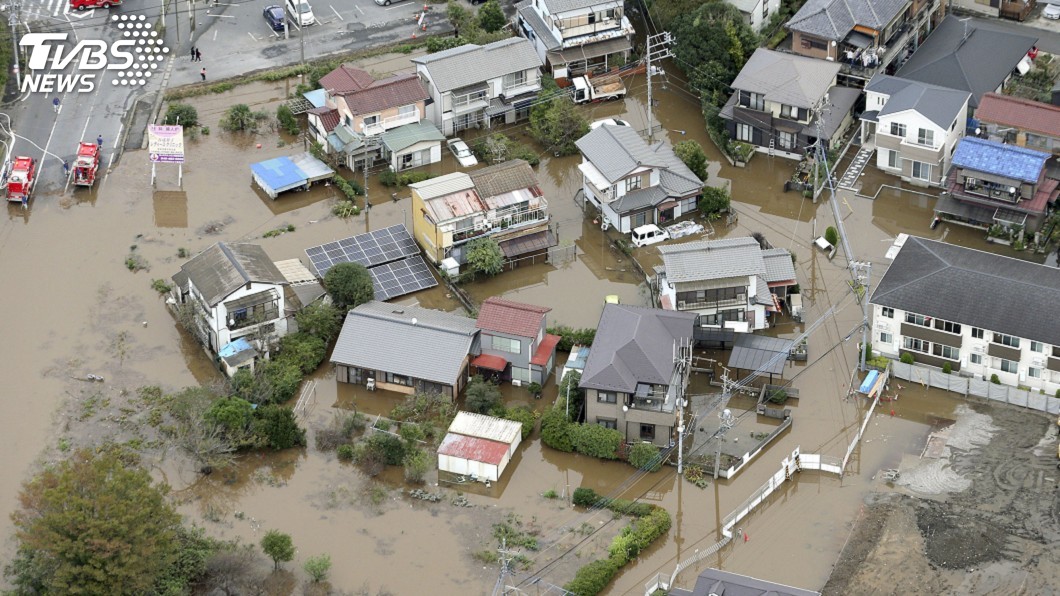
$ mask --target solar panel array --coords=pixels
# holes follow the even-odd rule
[[[365,266],[372,277],[376,299],[382,301],[435,286],[437,282],[423,259],[415,242],[404,225],[397,225],[309,248],[306,252],[318,275],[323,277],[330,268],[339,263],[354,262]]]

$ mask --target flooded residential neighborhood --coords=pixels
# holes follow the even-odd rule
[[[10,92],[0,127],[6,150],[7,216],[0,225],[6,407],[0,432],[7,440],[0,501],[4,587],[21,593],[161,593],[176,555],[131,556],[161,546],[101,530],[129,565],[141,578],[88,577],[34,530],[52,513],[44,486],[69,487],[79,461],[112,461],[167,489],[157,500],[102,482],[120,503],[154,503],[184,544],[201,544],[202,556],[171,593],[216,594],[683,594],[716,592],[1041,594],[1060,584],[1057,431],[1060,406],[1060,330],[1046,312],[1060,292],[1057,260],[1060,109],[1024,88],[1055,77],[1060,31],[1039,7],[1024,23],[977,16],[975,39],[938,3],[895,3],[891,22],[851,22],[849,32],[816,30],[820,6],[852,2],[776,3],[780,21],[747,12],[741,18],[757,45],[714,74],[662,42],[653,20],[692,36],[703,23],[641,5],[575,1],[594,18],[570,15],[554,0],[499,6],[499,26],[485,33],[495,3],[416,6],[378,1],[351,8],[318,6],[280,27],[239,5],[191,8],[203,19],[189,41],[181,18],[162,31],[172,58],[141,94],[126,96],[116,80],[87,95]],[[963,46],[994,43],[1006,81],[995,89],[955,89],[912,51],[964,33]],[[100,26],[102,14],[138,14],[130,1],[95,15],[35,4],[16,32],[31,31],[54,11],[72,31]],[[307,48],[309,61],[344,50],[339,63],[268,77]],[[76,545],[88,522],[71,516],[57,537]],[[150,125],[182,125],[180,145],[164,145]],[[740,16],[722,2],[693,11],[704,19]],[[339,274],[363,273],[356,298],[344,293]],[[567,36],[595,34],[612,24],[617,31],[567,49]],[[570,102],[557,81],[606,101]],[[724,76],[725,97],[708,98],[712,80]],[[486,248],[496,252],[496,269],[478,265]],[[196,124],[167,118],[192,110]],[[79,171],[80,146],[94,159]]]

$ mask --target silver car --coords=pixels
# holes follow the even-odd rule
[[[447,145],[455,157],[462,167],[470,167],[478,164],[477,160],[470,150],[466,143],[459,138],[452,138],[447,141]]]

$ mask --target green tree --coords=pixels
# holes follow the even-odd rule
[[[12,515],[18,542],[15,558],[4,570],[22,593],[63,594],[126,594],[147,593],[177,560],[179,549],[180,517],[165,500],[166,487],[153,485],[149,474],[135,463],[119,457],[113,450],[99,453],[81,449],[44,471],[23,486],[20,496],[20,507]]]
[[[313,582],[320,582],[327,578],[330,571],[331,565],[330,555],[326,554],[314,556],[308,558],[303,565],[303,569]]]
[[[472,33],[472,28],[476,26],[475,17],[474,13],[457,0],[450,0],[447,4],[446,13],[447,19],[453,27],[457,36],[463,35],[466,36]]]
[[[825,240],[834,246],[839,242],[839,235],[837,229],[834,227],[830,226],[826,228],[824,235]]]
[[[280,562],[288,562],[293,559],[295,552],[295,548],[291,536],[276,530],[269,530],[261,540],[261,546],[264,553],[274,561],[274,568],[278,570]]]
[[[751,54],[758,45],[757,36],[734,6],[724,2],[707,2],[694,7],[686,7],[676,13],[669,28],[676,40],[673,50],[678,62],[686,71],[691,86],[698,91],[705,102],[717,106],[723,105],[728,95],[728,86],[736,77]]]
[[[574,449],[571,438],[571,427],[573,426],[567,417],[563,409],[559,408],[553,408],[545,413],[542,417],[541,422],[541,439],[543,444],[557,450],[565,452],[572,452]]]
[[[677,157],[699,178],[701,182],[706,182],[708,178],[707,166],[708,162],[707,156],[702,147],[697,141],[691,140],[687,140],[676,144],[673,149]]]
[[[407,450],[402,462],[404,467],[404,476],[407,481],[415,483],[422,483],[425,476],[430,466],[430,459],[424,449],[412,448]]]
[[[220,122],[221,128],[230,132],[249,131],[253,132],[257,127],[257,121],[254,114],[247,104],[236,104],[227,109],[224,116]]]
[[[324,277],[324,286],[337,308],[344,312],[374,299],[374,289],[371,276],[362,264],[349,262],[337,264],[328,269]]]
[[[479,8],[477,23],[482,30],[488,33],[494,33],[501,29],[507,24],[507,20],[497,0],[489,0]]]
[[[306,437],[305,430],[299,427],[293,411],[289,408],[276,405],[267,405],[256,410],[253,426],[254,433],[270,448],[279,450],[306,445]]]
[[[299,367],[302,373],[307,375],[315,371],[326,356],[327,346],[324,339],[302,332],[296,332],[284,336],[280,341],[279,354],[281,358],[293,363]]]
[[[163,121],[164,125],[181,125],[187,127],[193,127],[198,125],[198,116],[196,108],[190,105],[179,103],[174,103],[169,105]]]
[[[579,152],[575,142],[590,131],[589,122],[585,119],[567,94],[561,92],[553,79],[543,76],[542,89],[538,94],[538,102],[531,108],[529,134],[545,147],[547,151],[557,156],[573,155]]]
[[[326,343],[330,342],[338,333],[343,323],[343,314],[333,305],[316,302],[305,307],[294,316],[300,331],[321,338]]]
[[[662,461],[659,448],[649,443],[640,442],[633,445],[630,451],[629,458],[629,462],[634,468],[643,469],[653,472],[658,471],[661,467]]]
[[[290,107],[286,104],[281,104],[277,109],[277,119],[280,125],[288,134],[297,135],[300,131],[300,127],[297,119]]]
[[[203,415],[204,420],[209,423],[217,425],[223,430],[225,436],[235,449],[243,449],[257,446],[257,442],[252,430],[255,414],[254,406],[248,401],[237,396],[231,396],[218,399]]]
[[[699,203],[700,212],[709,217],[718,214],[728,209],[731,204],[731,198],[727,190],[723,188],[705,186],[702,190],[702,196]]]
[[[619,446],[623,439],[622,433],[617,430],[607,428],[599,424],[591,423],[584,424],[572,424],[569,430],[572,445],[575,451],[593,457],[604,459],[616,459]]]
[[[465,406],[468,411],[484,414],[488,413],[500,404],[502,398],[501,393],[497,385],[484,379],[480,375],[476,375],[470,381],[467,386],[465,396]]]
[[[467,243],[466,254],[466,262],[473,271],[492,276],[498,274],[503,270],[504,256],[497,241],[487,236],[474,239]]]
[[[575,370],[571,370],[566,373],[561,380],[559,387],[557,408],[561,408],[566,412],[569,410],[571,416],[576,417],[584,401],[584,391],[579,388],[581,377],[581,373]]]

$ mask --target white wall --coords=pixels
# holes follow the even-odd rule
[[[216,349],[223,347],[232,341],[233,339],[253,334],[258,325],[253,325],[233,330],[228,329],[228,314],[224,303],[273,288],[278,296],[278,318],[263,322],[259,325],[275,324],[275,331],[272,335],[276,337],[281,337],[287,333],[287,320],[285,314],[284,292],[282,287],[272,284],[250,283],[250,289],[244,286],[232,293],[211,309],[210,314],[205,318],[209,329],[217,339]]]

